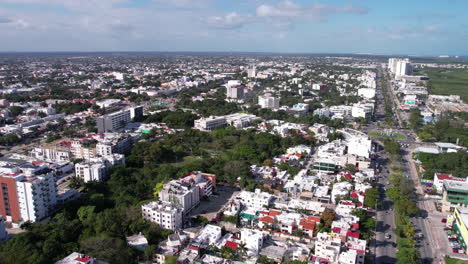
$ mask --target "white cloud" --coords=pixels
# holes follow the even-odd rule
[[[246,24],[252,23],[256,20],[251,16],[238,14],[237,12],[232,12],[222,16],[211,16],[202,20],[210,27],[220,29],[237,29],[242,27]]]

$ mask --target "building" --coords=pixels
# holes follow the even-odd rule
[[[355,104],[353,104],[352,109],[352,117],[355,118],[363,118],[368,119],[372,117],[374,109],[374,104],[370,103],[365,104],[359,103]]]
[[[256,71],[256,67],[254,64],[252,67],[248,67],[247,72],[248,79],[249,78],[256,78],[257,73]]]
[[[211,116],[207,118],[201,118],[197,120],[194,121],[194,129],[197,129],[203,131],[212,131],[219,127],[223,127],[227,126],[227,122],[225,117],[219,117]]]
[[[184,214],[186,214],[192,210],[196,206],[200,203],[200,189],[196,184],[183,182],[182,181],[172,180],[164,185],[162,190],[158,194],[160,200],[162,201],[171,203],[172,206],[184,209],[183,210]]]
[[[109,108],[117,105],[122,101],[119,99],[103,99],[105,100],[96,101],[96,105],[100,107],[101,108]]]
[[[75,252],[74,252],[70,254],[70,255],[63,259],[59,261],[55,262],[55,264],[109,264],[109,263],[102,261],[97,260],[94,258],[90,256],[87,256],[83,254]]]
[[[250,256],[254,255],[258,255],[258,254],[263,246],[264,240],[264,235],[262,231],[258,230],[243,228],[242,227],[240,234],[241,234],[241,238],[240,239],[242,243],[245,243],[245,245],[248,251],[248,255]]]
[[[273,97],[271,94],[268,93],[264,95],[258,97],[258,103],[261,108],[276,109],[278,109],[280,106],[280,98]]]
[[[327,89],[327,85],[322,83],[316,83],[312,85],[312,90],[319,91],[326,91]]]
[[[243,191],[241,191],[239,195],[236,199],[240,200],[243,205],[247,207],[250,207],[261,210],[269,206],[273,200],[273,195],[270,194],[265,192],[261,192],[261,190],[256,188],[255,192]]]
[[[36,147],[28,154],[32,157],[38,160],[45,161],[57,162],[70,161],[72,158],[72,154],[69,148],[56,146],[53,146],[49,147]]]
[[[198,236],[194,238],[193,242],[202,246],[216,245],[215,244],[221,239],[222,235],[222,231],[220,226],[219,226],[208,224],[201,231]]]
[[[299,103],[294,105],[288,110],[293,114],[300,115],[304,115],[308,113],[309,111],[309,105],[304,103]]]
[[[0,215],[4,217],[7,221],[20,222],[30,221],[33,222],[43,219],[49,215],[57,202],[57,194],[54,175],[51,173],[37,175],[31,174],[15,173],[13,174],[3,174],[0,178],[1,193],[0,208]]]
[[[454,222],[452,226],[452,228],[457,236],[458,240],[460,243],[462,247],[465,252],[468,250],[467,246],[468,244],[468,209],[464,208],[456,208],[454,211]]]
[[[226,95],[227,99],[244,99],[244,87],[239,80],[230,80],[226,85],[227,93]]]
[[[390,58],[388,64],[388,68],[395,76],[396,77],[406,76],[407,75],[411,75],[413,71],[410,61],[408,58],[404,59],[394,58]]]
[[[339,257],[341,246],[341,239],[324,232],[317,234],[317,238],[315,244],[315,250],[314,257],[325,260],[331,263],[337,263]]]
[[[207,196],[211,196],[213,192],[213,191],[216,187],[216,175],[213,174],[203,173],[199,171],[194,171],[180,178],[180,181],[188,183],[192,183],[196,184],[199,188],[200,197]]]
[[[147,220],[157,224],[163,228],[175,231],[182,228],[183,218],[183,212],[182,208],[178,207],[174,207],[168,202],[157,201],[153,201],[146,204],[142,205],[142,214],[143,218]]]
[[[96,119],[97,128],[99,133],[108,132],[116,130],[125,127],[125,125],[129,123],[132,119],[139,118],[143,116],[143,106],[139,106],[131,108],[125,109],[109,114],[101,116]]]
[[[438,193],[442,194],[443,192],[443,185],[444,181],[452,181],[465,182],[465,179],[455,177],[449,174],[439,173],[435,173],[434,176],[433,183],[433,187],[437,192]]]
[[[6,239],[8,235],[7,231],[6,233],[5,219],[1,216],[0,217],[0,241],[2,241]]]
[[[76,177],[84,180],[84,182],[96,181],[99,182],[104,180],[106,176],[106,165],[102,162],[82,162],[80,163],[76,163],[75,166],[75,175]]]
[[[457,208],[464,208],[468,207],[468,182],[448,181],[444,180],[443,183],[442,211],[444,213],[453,212]]]

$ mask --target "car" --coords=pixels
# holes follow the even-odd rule
[[[457,239],[453,237],[449,237],[449,239],[448,237],[449,241],[457,241]]]
[[[445,219],[444,217],[441,221],[441,223],[446,223],[447,221],[446,217]]]
[[[385,234],[385,238],[388,239],[392,238],[391,237],[391,235],[389,234]]]
[[[389,224],[385,224],[385,226],[383,226],[387,229],[391,227],[390,226]]]

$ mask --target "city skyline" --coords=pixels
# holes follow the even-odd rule
[[[296,1],[269,1],[247,0],[240,1],[188,0],[146,0],[140,1],[124,0],[76,1],[4,0],[0,5],[0,29],[3,35],[0,51],[7,52],[42,51],[46,52],[63,51],[153,51],[244,52],[303,53],[352,53],[430,55],[468,55],[468,49],[464,44],[468,39],[466,28],[468,22],[460,11],[468,9],[468,3],[456,0],[444,1],[394,1],[390,3],[365,0]]]

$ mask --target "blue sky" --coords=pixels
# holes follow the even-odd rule
[[[0,0],[0,51],[228,51],[322,53],[360,53],[426,55],[468,55],[468,1],[461,0],[278,0],[53,0]]]

